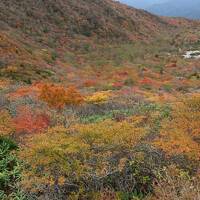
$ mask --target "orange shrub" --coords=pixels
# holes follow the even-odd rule
[[[50,107],[52,107],[60,109],[64,107],[66,105],[77,105],[83,102],[83,98],[82,96],[76,88],[72,86],[70,87],[66,90],[61,86],[56,85],[52,84],[45,84],[42,88],[40,93],[39,98],[46,102]]]
[[[41,89],[41,91],[39,97],[41,99],[47,103],[50,107],[60,108],[64,107],[65,103],[65,90],[64,88],[60,86],[56,86],[52,84],[45,84]]]
[[[68,105],[78,105],[82,103],[83,103],[84,99],[83,97],[77,89],[73,86],[69,87],[65,92],[65,104]]]
[[[164,121],[163,121],[161,130],[160,137],[155,140],[154,144],[166,152],[168,153],[166,154],[172,155],[185,154],[191,158],[193,158],[199,160],[200,158],[200,146],[199,142],[200,136],[200,125],[199,121],[200,117],[200,97],[196,96],[194,96],[181,102],[176,105],[172,113],[172,117],[171,118]]]

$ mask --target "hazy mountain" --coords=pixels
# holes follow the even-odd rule
[[[170,1],[163,3],[155,4],[148,7],[147,10],[155,14],[164,16],[168,16],[183,17],[194,19],[200,19],[200,0],[191,0],[193,1],[185,0],[170,0]]]
[[[132,6],[136,8],[139,8],[144,9],[156,4],[160,4],[168,1],[166,0],[118,0],[122,3],[124,3],[128,5]]]

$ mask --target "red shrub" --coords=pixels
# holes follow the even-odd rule
[[[118,89],[122,87],[123,87],[124,83],[120,82],[116,82],[111,85],[115,88],[119,88]]]
[[[83,85],[86,87],[91,87],[96,85],[96,81],[94,80],[86,80]]]
[[[119,72],[118,75],[122,77],[127,76],[128,76],[128,72],[126,71],[121,71],[123,72]]]
[[[48,127],[50,122],[49,116],[43,113],[33,113],[30,108],[24,107],[23,107],[18,110],[18,114],[13,120],[15,126],[16,132],[17,133],[26,133],[30,134],[34,133],[38,133],[42,131]]]
[[[152,80],[148,78],[144,78],[144,79],[140,81],[140,84],[145,85],[150,85],[154,82]]]

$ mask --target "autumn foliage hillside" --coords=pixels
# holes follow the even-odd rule
[[[128,7],[116,1],[107,0],[0,0],[0,200],[137,200],[200,200],[200,59],[194,58],[200,54],[200,22],[177,18],[169,18],[154,16],[144,11]],[[194,49],[193,58],[186,58],[182,55]]]
[[[199,23],[194,21],[179,19],[174,19],[162,18],[151,14],[145,11],[135,9],[111,0],[56,0],[58,1],[42,0],[37,1],[25,0],[18,1],[16,0],[0,0],[0,76],[8,78],[15,81],[20,81],[29,83],[42,79],[49,79],[58,81],[63,78],[62,75],[66,73],[69,65],[75,67],[91,66],[95,68],[98,66],[114,65],[118,66],[127,62],[138,63],[137,59],[144,60],[143,55],[150,53],[158,53],[153,49],[148,49],[141,48],[140,53],[134,51],[142,46],[140,44],[149,44],[157,40],[160,45],[156,51],[160,51],[167,46],[173,50],[175,46],[180,45],[185,39],[187,43],[191,41],[198,42],[198,31]],[[188,29],[194,29],[193,34]]]
[[[56,39],[61,42],[62,40],[66,41],[70,37],[82,36],[100,38],[103,40],[114,40],[118,39],[133,40],[139,38],[143,39],[152,37],[163,28],[167,26],[166,22],[160,18],[143,11],[137,10],[110,0],[82,0],[84,1],[76,0],[63,0],[53,1],[47,0],[31,1],[21,0],[23,1],[12,0],[8,1],[2,0],[0,4],[1,12],[0,16],[2,29],[6,29],[11,28],[23,33],[27,36],[34,38],[35,40],[42,39],[46,39],[43,37],[52,37],[52,39]]]

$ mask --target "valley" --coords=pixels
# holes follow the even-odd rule
[[[0,0],[0,167],[0,199],[5,200],[69,200],[133,200],[137,199],[150,200],[195,200],[199,198],[200,158],[200,61],[199,57],[200,43],[200,21],[177,18],[158,17],[142,10],[135,9],[111,0],[58,0],[54,1],[46,0]]]

